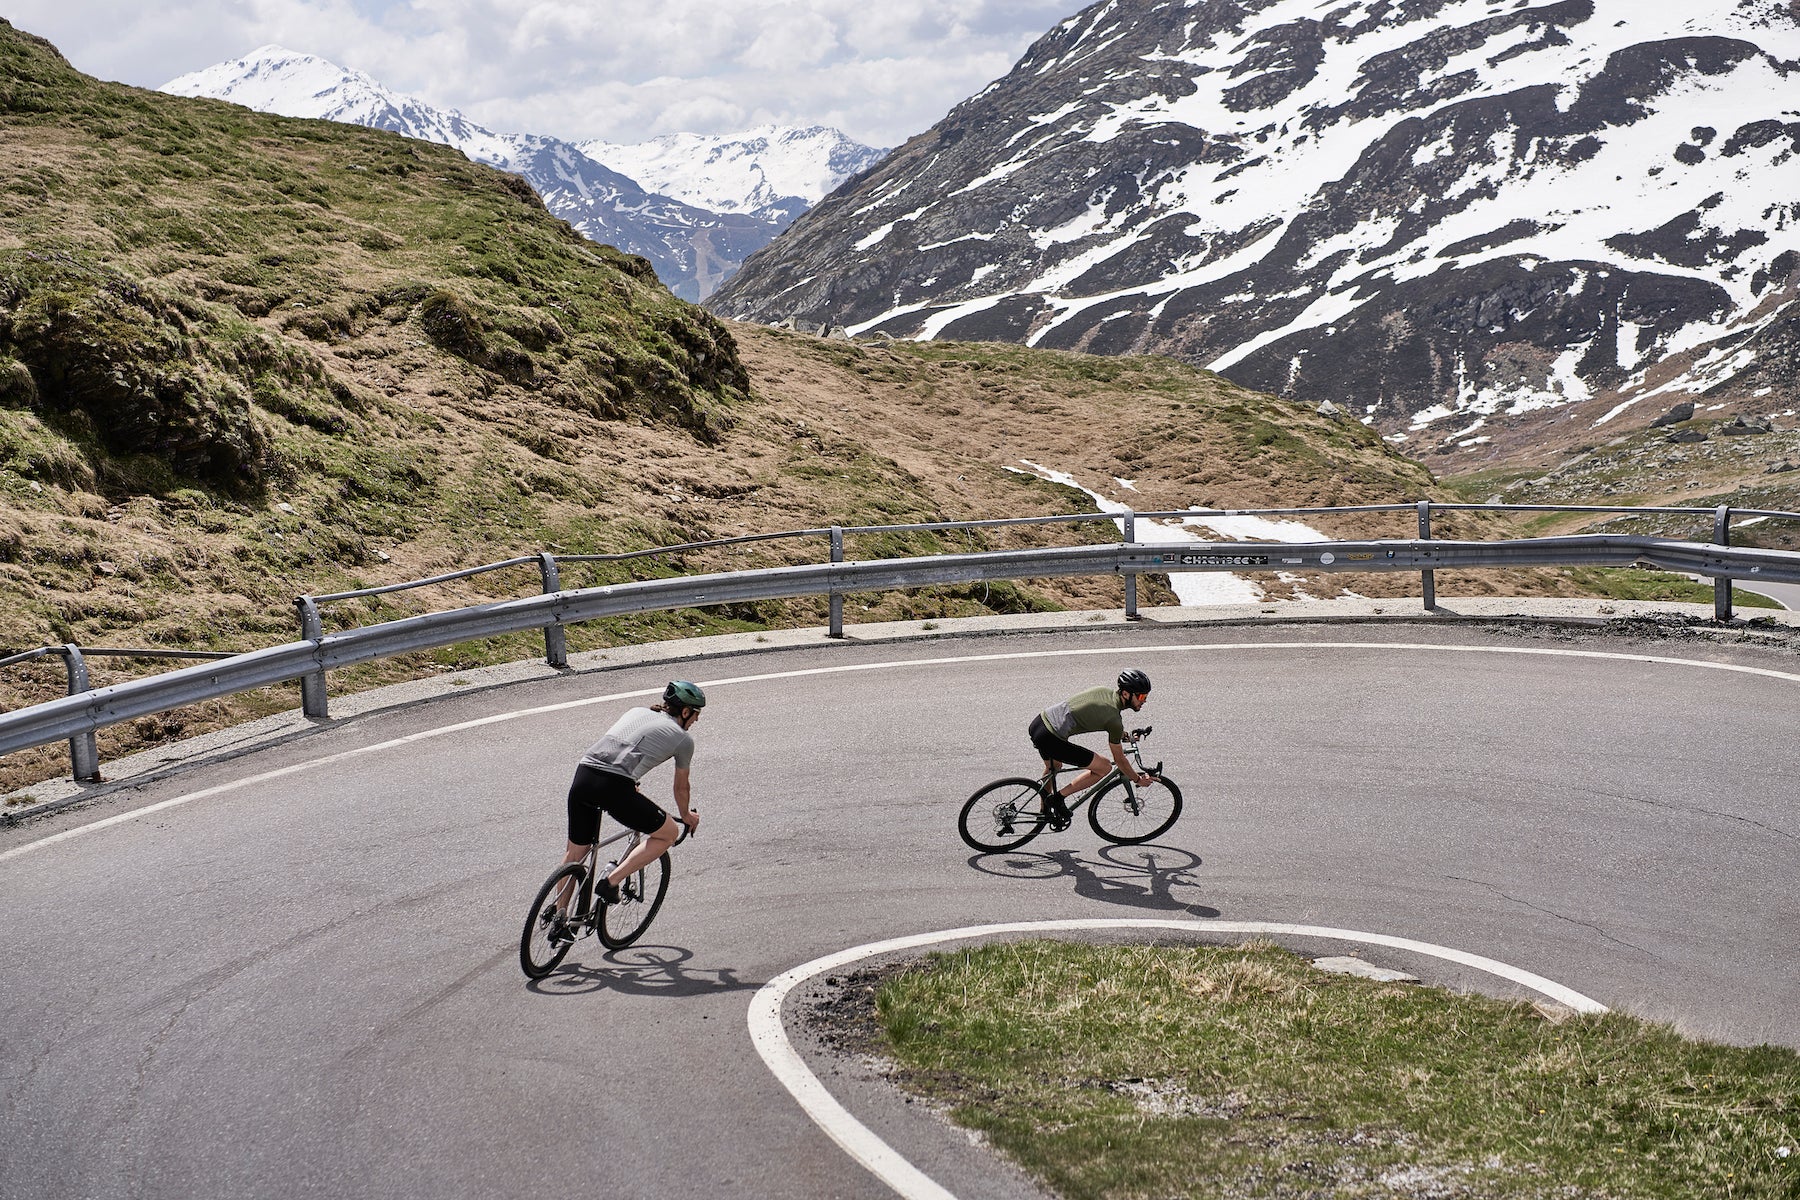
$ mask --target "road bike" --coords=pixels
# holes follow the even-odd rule
[[[1085,803],[1093,832],[1116,845],[1144,844],[1164,833],[1175,823],[1183,808],[1180,788],[1162,774],[1162,762],[1147,768],[1142,761],[1142,742],[1154,727],[1132,730],[1124,751],[1138,771],[1153,777],[1150,783],[1138,787],[1125,778],[1116,766],[1109,774],[1076,797],[1064,801],[1071,815]],[[1064,828],[1052,822],[1046,809],[1045,786],[1055,788],[1061,773],[1079,768],[1056,767],[1043,779],[1012,777],[997,780],[976,791],[964,805],[959,816],[959,833],[968,846],[983,852],[1000,852],[1020,847],[1046,829]]]
[[[647,835],[627,828],[588,847],[582,860],[562,865],[547,878],[529,908],[520,941],[520,963],[525,975],[534,980],[550,975],[580,937],[593,932],[607,949],[621,949],[634,943],[646,932],[665,899],[672,868],[668,851],[620,882],[618,902],[597,901],[594,893],[597,874],[605,874],[634,851]],[[601,849],[625,839],[626,845],[616,858],[597,871]],[[686,839],[689,831],[684,823],[676,844]]]

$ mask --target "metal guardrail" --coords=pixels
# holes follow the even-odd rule
[[[85,649],[72,642],[57,646],[46,646],[0,658],[0,668],[54,655],[64,659],[69,694],[73,697],[90,690],[90,677],[85,663],[88,656],[188,659],[220,659],[232,657],[229,653],[154,648],[124,649],[90,647]],[[95,729],[70,736],[69,743],[73,779],[92,780],[99,777],[99,760]],[[0,724],[6,718],[0,715]]]
[[[302,639],[95,690],[89,687],[82,650],[72,644],[35,649],[0,660],[0,667],[54,654],[65,658],[71,695],[0,716],[0,755],[69,738],[74,778],[88,781],[99,777],[94,735],[101,728],[230,694],[299,679],[307,716],[327,717],[326,672],[380,659],[530,629],[543,629],[549,665],[566,666],[563,630],[570,624],[617,615],[814,595],[831,598],[829,635],[841,638],[843,594],[1006,579],[1118,574],[1126,581],[1125,616],[1137,617],[1136,576],[1191,571],[1420,572],[1426,608],[1435,608],[1434,572],[1441,569],[1502,569],[1535,566],[1641,566],[1714,578],[1716,617],[1730,619],[1732,580],[1800,583],[1800,552],[1733,547],[1729,543],[1733,515],[1800,520],[1800,513],[1755,510],[1419,504],[1314,509],[1190,510],[1150,513],[1086,514],[908,525],[837,527],[713,540],[618,555],[537,555],[396,585],[298,599]],[[1567,511],[1713,516],[1711,544],[1648,536],[1597,534],[1484,542],[1432,538],[1432,510]],[[1137,520],[1415,511],[1419,537],[1357,541],[1136,543]],[[561,587],[557,561],[613,561],[787,537],[829,537],[830,562],[658,579],[564,591]],[[845,535],[953,530],[1096,520],[1118,521],[1124,527],[1123,543],[845,561]],[[534,562],[540,566],[542,594],[324,633],[319,604],[398,591]],[[203,651],[88,651],[98,653],[195,658]]]

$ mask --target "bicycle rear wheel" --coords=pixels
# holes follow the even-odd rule
[[[1090,802],[1089,822],[1097,834],[1110,842],[1127,845],[1147,842],[1166,832],[1176,821],[1182,811],[1182,797],[1179,788],[1169,780],[1154,776],[1151,782],[1142,786],[1132,785],[1122,778],[1117,779]]]
[[[659,910],[665,896],[671,872],[670,856],[666,852],[645,867],[635,872],[620,883],[620,899],[618,903],[605,905],[600,912],[598,935],[602,943],[610,949],[619,949],[631,945],[647,930]]]
[[[1019,777],[998,780],[979,789],[964,805],[959,816],[959,833],[968,846],[983,852],[1001,852],[1021,846],[1039,833],[1047,824],[1042,793],[1038,781]]]
[[[554,896],[565,880],[570,881],[565,907],[571,909],[578,902],[580,888],[585,878],[586,868],[582,863],[569,863],[552,873],[538,892],[528,911],[520,943],[520,964],[526,976],[535,980],[549,975],[567,954],[574,940],[554,941],[550,937],[554,924]]]

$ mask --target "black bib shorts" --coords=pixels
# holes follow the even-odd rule
[[[1097,756],[1095,752],[1087,749],[1055,734],[1045,724],[1041,714],[1032,719],[1028,727],[1028,736],[1042,758],[1081,768],[1088,768]]]
[[[591,845],[597,840],[602,811],[626,826],[644,834],[654,833],[669,819],[668,814],[639,791],[634,781],[627,776],[601,770],[584,764],[578,766],[567,796],[569,842],[576,845]]]

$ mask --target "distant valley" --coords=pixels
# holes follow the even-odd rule
[[[452,111],[391,91],[370,77],[311,55],[266,45],[246,55],[167,82],[160,90],[172,95],[223,99],[271,114],[332,120],[386,130],[459,149],[471,159],[524,177],[543,198],[547,208],[591,239],[649,259],[661,280],[677,295],[692,302],[708,296],[751,253],[767,243],[803,211],[847,179],[878,162],[884,153],[825,127],[791,128],[766,126],[735,136],[672,135],[634,146],[591,141],[580,145],[546,135],[495,133]]]

